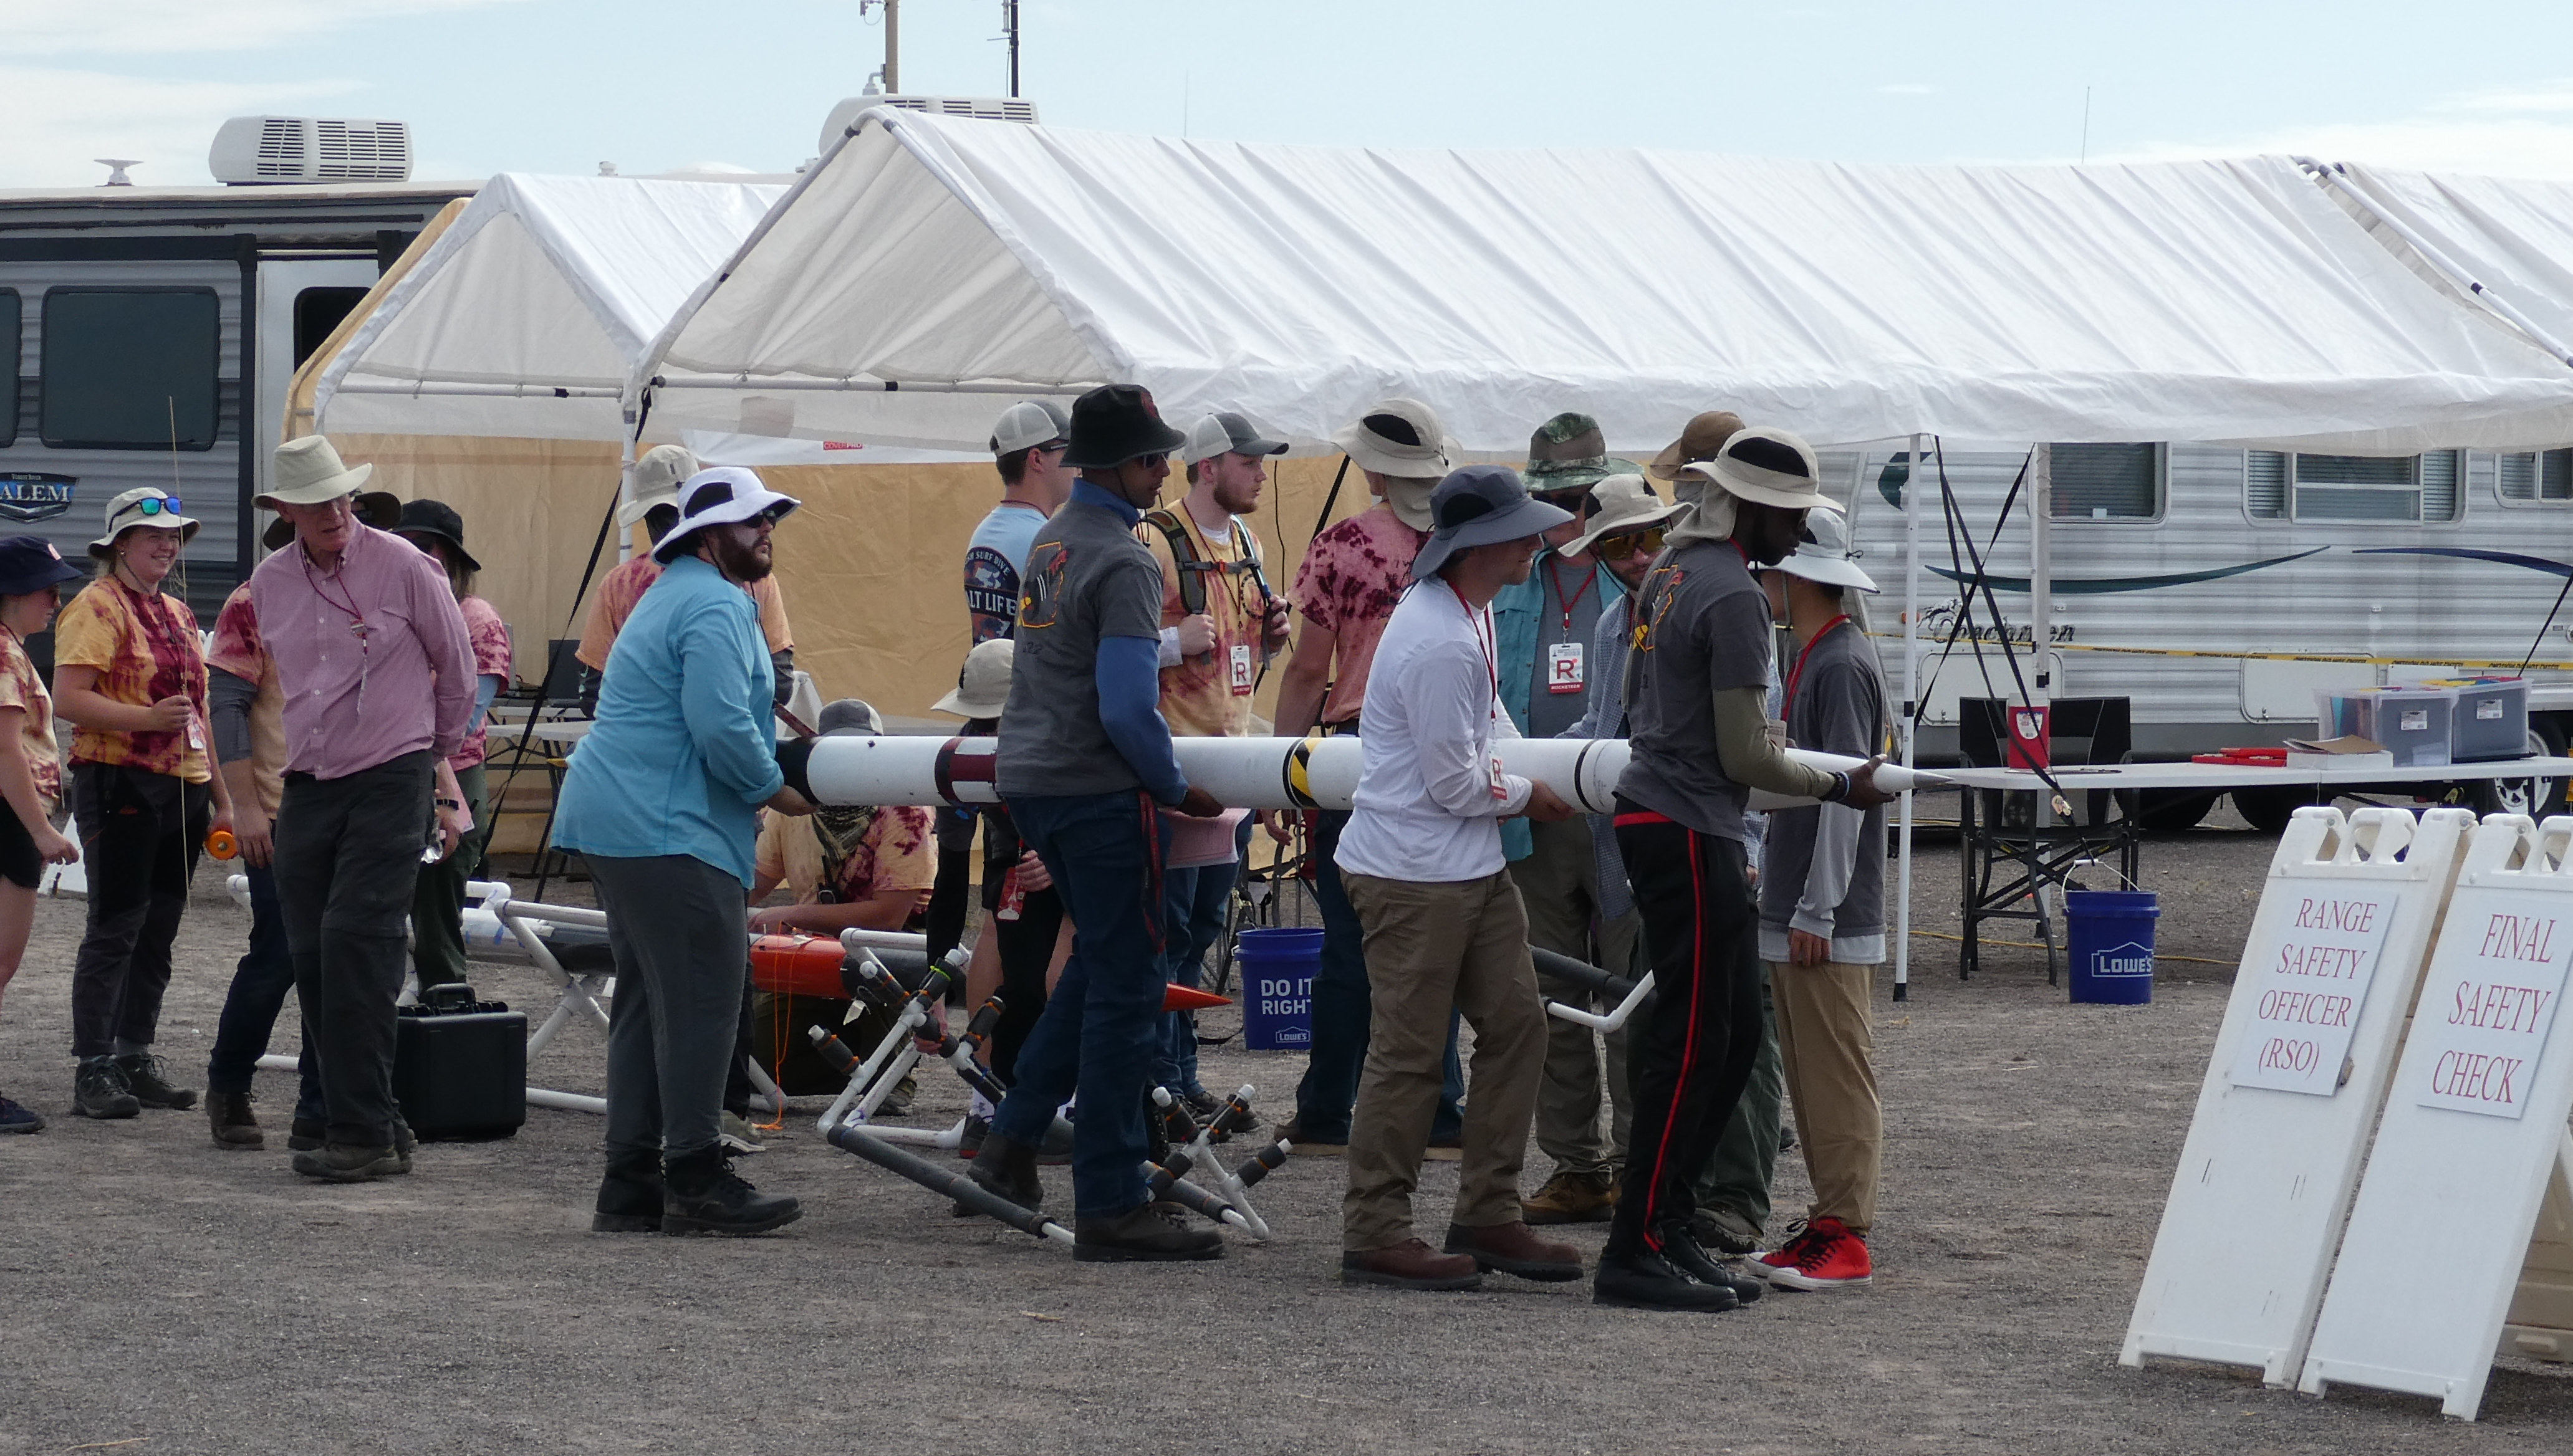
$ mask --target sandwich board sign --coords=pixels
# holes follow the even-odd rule
[[[2395,1072],[2406,1012],[2475,820],[2463,810],[2362,809],[2347,818],[2332,808],[2299,809],[2276,849],[2120,1356],[2127,1366],[2165,1356],[2258,1367],[2269,1385],[2285,1385],[2297,1375],[2377,1116]]]
[[[2562,1174],[2568,1111],[2573,1111],[2573,1049],[2557,1011],[2573,966],[2573,819],[2555,818],[2538,827],[2523,817],[2493,815],[2469,843],[2421,991],[2303,1367],[2299,1388],[2318,1395],[2335,1382],[2436,1396],[2448,1415],[2473,1418],[2517,1299],[2524,1305],[2514,1341],[2532,1353],[2536,1317],[2562,1318],[2541,1291],[2521,1300],[2524,1275],[2544,1285],[2564,1233],[2541,1229],[2541,1210]],[[2424,1248],[2438,1251],[2435,1277],[2420,1277]]]

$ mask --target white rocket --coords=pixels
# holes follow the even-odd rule
[[[996,738],[840,737],[815,740],[808,767],[809,782],[824,805],[988,804],[999,801],[994,782]],[[1173,740],[1177,758],[1189,781],[1231,808],[1347,810],[1361,771],[1361,743],[1353,736],[1304,738],[1180,737]],[[1591,813],[1613,813],[1613,789],[1630,755],[1626,741],[1511,738],[1495,745],[1507,772],[1544,783],[1576,807]],[[1947,780],[1889,763],[1878,768],[1875,782],[1888,793],[1940,786]],[[1790,747],[1786,755],[1811,767],[1847,772],[1865,760]],[[1754,790],[1750,807],[1770,810],[1813,803]]]

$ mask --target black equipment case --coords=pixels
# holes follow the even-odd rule
[[[490,1138],[510,1136],[524,1123],[526,1017],[499,1002],[476,1002],[468,986],[451,983],[424,989],[420,1005],[400,1007],[393,1089],[405,1119],[420,1138]]]

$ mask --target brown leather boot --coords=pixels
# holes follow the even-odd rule
[[[264,1132],[251,1106],[251,1095],[247,1092],[210,1092],[206,1100],[212,1138],[216,1145],[228,1149],[257,1149],[264,1146]]]
[[[1557,1172],[1533,1195],[1522,1200],[1525,1221],[1531,1224],[1556,1224],[1576,1222],[1606,1222],[1611,1218],[1618,1196],[1617,1186],[1606,1172]]]
[[[1416,1237],[1391,1246],[1372,1250],[1343,1252],[1342,1282],[1430,1290],[1474,1289],[1481,1282],[1474,1258],[1436,1253]]]
[[[1449,1254],[1470,1256],[1478,1269],[1499,1271],[1538,1281],[1556,1282],[1580,1279],[1584,1271],[1579,1251],[1572,1244],[1542,1240],[1522,1220],[1475,1228],[1451,1224],[1444,1245]]]

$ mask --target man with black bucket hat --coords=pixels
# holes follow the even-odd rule
[[[1079,1092],[1073,1162],[1076,1257],[1088,1261],[1212,1259],[1224,1256],[1222,1237],[1151,1201],[1142,1168],[1148,1151],[1145,1101],[1161,1031],[1164,851],[1157,804],[1197,817],[1217,817],[1223,806],[1184,779],[1158,708],[1163,575],[1134,530],[1169,474],[1168,458],[1187,438],[1162,420],[1148,390],[1123,383],[1093,389],[1074,401],[1066,462],[1082,472],[1069,500],[1035,536],[1023,575],[1011,688],[999,727],[997,786],[1024,841],[1043,861],[1079,930],[1075,952],[1016,1062],[1016,1079],[970,1171],[990,1191],[1033,1209],[1043,1201],[1037,1153],[1060,1103]]]
[[[1773,646],[1770,606],[1751,569],[1774,565],[1796,548],[1808,510],[1831,505],[1818,489],[1814,452],[1783,430],[1753,427],[1732,433],[1710,459],[1678,466],[1676,494],[1690,507],[1666,534],[1666,548],[1636,591],[1637,634],[1627,669],[1630,759],[1617,784],[1615,831],[1641,916],[1658,1002],[1651,1022],[1628,1048],[1635,1098],[1627,1166],[1593,1290],[1597,1303],[1716,1312],[1738,1307],[1749,1279],[1711,1258],[1692,1232],[1693,1176],[1708,1162],[1749,1083],[1762,1042],[1758,929],[1745,858],[1742,819],[1752,788],[1864,810],[1891,798],[1875,787],[1873,762],[1847,774],[1804,767],[1787,758],[1769,737],[1766,701]]]

